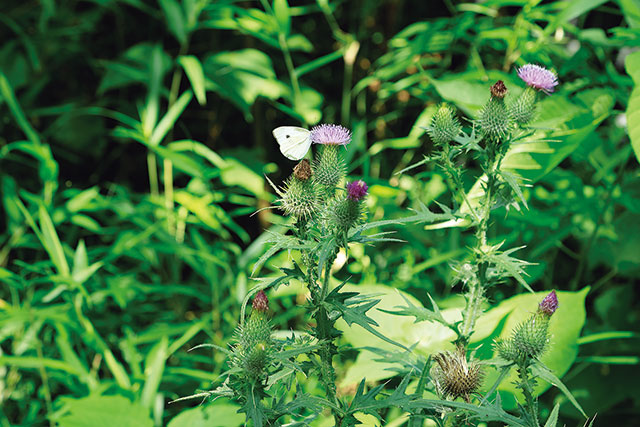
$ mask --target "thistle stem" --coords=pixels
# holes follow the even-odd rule
[[[333,403],[336,407],[340,405],[336,395],[336,387],[335,383],[336,377],[333,365],[333,357],[336,353],[336,348],[333,342],[333,322],[329,318],[328,313],[323,303],[328,293],[330,273],[331,268],[335,255],[327,261],[324,270],[324,277],[319,300],[316,301],[317,306],[317,310],[315,318],[317,323],[316,330],[317,334],[316,338],[320,341],[321,345],[318,351],[321,363],[321,378],[328,400]],[[342,425],[342,416],[332,407],[332,411],[336,427]]]
[[[526,409],[529,411],[530,419],[532,423],[532,427],[539,427],[539,422],[537,412],[537,404],[533,396],[533,386],[529,377],[528,368],[528,360],[523,363],[519,364],[517,370],[520,381],[519,385],[522,391],[525,398]]]

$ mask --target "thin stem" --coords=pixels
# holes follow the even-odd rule
[[[157,162],[155,154],[150,151],[147,155],[147,161],[149,178],[150,190],[152,196],[158,196],[159,194],[158,178],[157,167]]]
[[[47,412],[50,416],[53,412],[52,400],[50,388],[49,386],[48,375],[44,366],[40,366],[39,370],[42,381],[42,388],[45,399],[45,405],[47,409]],[[36,338],[36,349],[39,360],[44,360],[44,356],[42,348],[42,344],[40,340]],[[52,418],[49,418],[49,426],[54,427],[55,423]]]
[[[175,226],[175,221],[173,213],[174,203],[173,167],[171,159],[165,158],[163,162],[164,170],[165,208],[167,212],[167,226],[169,234],[177,235],[177,226]],[[168,101],[168,109],[171,109],[177,99],[182,77],[182,67],[178,67],[174,70]],[[188,50],[189,41],[180,46],[179,56],[185,55]],[[169,139],[173,139],[173,130],[172,128],[167,137]]]
[[[292,102],[294,109],[301,98],[301,92],[299,83],[291,55],[288,46],[286,39],[283,33],[279,33],[279,41],[280,47],[283,53],[287,70],[290,77],[293,94],[293,102]]]

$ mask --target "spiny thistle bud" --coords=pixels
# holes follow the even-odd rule
[[[433,367],[431,371],[432,378],[435,380],[437,389],[445,398],[450,397],[454,399],[461,397],[468,402],[470,401],[470,395],[480,387],[484,378],[484,373],[479,363],[472,359],[468,360],[464,349],[461,347],[453,352],[445,352],[436,354],[433,358],[436,363]]]
[[[489,89],[492,95],[490,99],[480,112],[480,121],[481,129],[491,138],[495,140],[499,140],[509,132],[511,125],[510,118],[504,100],[507,90],[502,81],[499,81]]]
[[[536,108],[535,102],[536,100],[536,91],[529,86],[514,103],[510,105],[509,111],[510,115],[515,122],[520,125],[525,125],[531,122],[535,116]]]
[[[308,162],[305,168],[304,161],[297,165],[292,176],[287,180],[283,189],[277,193],[282,197],[279,200],[281,209],[287,214],[295,217],[299,219],[305,219],[312,215],[317,209],[319,205],[319,197],[316,184],[313,180],[309,179],[310,175],[309,171],[304,169],[309,167]]]
[[[438,108],[432,118],[430,127],[426,129],[428,134],[436,145],[442,145],[450,143],[461,132],[461,127],[455,115],[455,109],[448,104],[442,103]]]
[[[364,181],[360,180],[346,184],[347,192],[346,196],[339,196],[330,204],[326,212],[327,216],[327,222],[335,227],[336,231],[345,244],[347,232],[351,228],[357,225],[362,221],[364,214],[364,200],[367,194],[368,186]]]
[[[525,363],[528,358],[538,358],[546,349],[548,342],[548,330],[550,318],[556,310],[558,306],[558,301],[555,291],[551,291],[542,301],[539,305],[537,312],[526,321],[517,326],[514,331],[511,338],[500,342],[496,342],[494,346],[501,358],[521,364]]]
[[[273,344],[271,337],[271,326],[266,314],[268,310],[268,300],[264,291],[260,291],[255,295],[252,305],[253,309],[250,316],[242,326],[237,329],[236,334],[236,344],[233,349],[233,364],[240,369],[249,378],[258,378],[262,376],[269,361]]]
[[[317,155],[313,165],[314,181],[320,185],[326,196],[332,196],[337,186],[344,177],[346,173],[346,169],[339,152],[339,147],[347,145],[351,139],[351,134],[349,130],[339,125],[328,124],[324,124],[319,126],[314,127],[311,132],[311,139],[313,143],[321,144],[322,148]]]
[[[312,175],[312,171],[309,160],[304,159],[294,167],[294,176],[298,179],[302,181],[307,181]]]

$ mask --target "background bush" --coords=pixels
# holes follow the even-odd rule
[[[638,412],[638,268],[640,260],[640,186],[638,178],[638,99],[639,66],[640,6],[634,1],[487,1],[475,3],[405,1],[261,2],[178,0],[48,1],[4,1],[0,13],[0,111],[0,150],[2,221],[0,245],[0,415],[3,425],[100,425],[109,413],[111,425],[204,425],[207,412],[223,425],[241,424],[235,409],[222,402],[188,411],[185,403],[169,405],[165,402],[209,387],[223,369],[220,352],[186,350],[202,341],[226,346],[237,323],[240,304],[252,282],[252,266],[265,251],[265,230],[279,230],[285,220],[272,210],[249,215],[275,200],[263,176],[280,183],[293,166],[278,151],[270,130],[279,125],[311,126],[319,122],[342,123],[354,131],[347,153],[349,176],[370,182],[369,217],[399,218],[420,203],[446,202],[442,171],[428,165],[404,174],[396,173],[428,154],[433,146],[423,131],[440,100],[450,101],[471,118],[486,100],[488,85],[498,79],[514,82],[514,68],[530,61],[556,70],[560,81],[559,92],[544,101],[538,125],[556,129],[548,142],[513,155],[507,164],[533,184],[525,194],[529,209],[496,215],[493,240],[523,247],[518,256],[532,262],[526,280],[535,289],[579,290],[587,286],[585,323],[576,359],[563,379],[590,416],[597,412],[599,425],[631,425]],[[448,263],[465,258],[470,235],[462,228],[423,230],[422,226],[406,226],[395,233],[407,243],[353,248],[353,261],[335,274],[355,284],[388,286],[404,290],[425,304],[429,292],[444,306],[456,307]],[[304,297],[294,286],[277,293],[274,323],[282,330],[301,329]],[[512,284],[494,289],[489,299],[495,304],[522,291]],[[342,375],[362,363],[355,352],[344,356]],[[568,424],[581,425],[579,414],[565,404],[561,414]],[[268,260],[262,275],[287,262],[285,254]],[[543,394],[540,401],[551,409],[556,391]],[[465,159],[459,166],[475,170],[479,165]]]

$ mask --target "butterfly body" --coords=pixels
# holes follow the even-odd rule
[[[273,130],[273,135],[278,143],[281,151],[284,156],[291,160],[299,160],[303,158],[309,150],[312,142],[311,139],[311,132],[308,130],[303,128],[291,126],[282,126]]]

